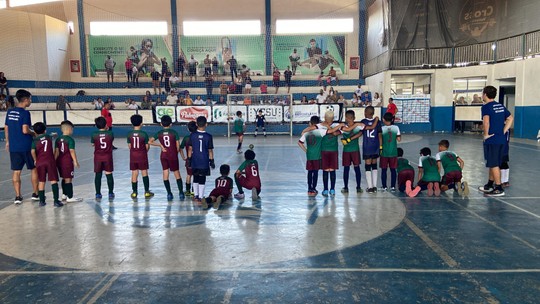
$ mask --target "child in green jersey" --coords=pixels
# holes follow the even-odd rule
[[[349,191],[348,186],[351,163],[352,164],[355,172],[356,184],[356,193],[362,193],[363,191],[361,187],[360,154],[359,137],[361,137],[364,124],[360,124],[348,132],[342,130],[343,137],[342,137],[341,141],[343,145],[342,160],[342,165],[344,169],[343,176],[344,186],[341,191],[343,193],[348,193]],[[347,110],[345,114],[345,121],[347,126],[352,126],[355,121],[355,112],[352,110]]]
[[[422,190],[418,185],[413,191],[412,184],[414,181],[415,172],[413,167],[410,164],[409,160],[403,158],[404,152],[402,148],[397,148],[398,157],[397,162],[397,174],[398,188],[400,192],[404,192],[410,197],[414,197]]]
[[[420,150],[419,168],[418,177],[418,186],[420,186],[422,190],[428,190],[428,196],[440,196],[440,177],[439,170],[436,159],[431,156],[431,151],[429,147],[425,147]]]
[[[138,193],[138,180],[139,170],[141,173],[145,192],[144,197],[148,199],[154,196],[154,193],[150,192],[149,187],[149,181],[148,172],[149,164],[148,159],[149,137],[147,133],[141,130],[143,119],[142,115],[135,114],[130,117],[130,120],[133,126],[133,130],[128,133],[127,139],[128,147],[130,151],[130,169],[132,173],[131,181],[132,185],[132,191],[131,198],[136,200]]]
[[[390,167],[391,177],[391,192],[395,192],[395,189],[397,177],[397,171],[396,173],[398,155],[397,150],[397,143],[401,141],[401,136],[399,127],[392,124],[394,117],[389,111],[383,115],[382,138],[382,145],[380,161],[381,175],[381,179],[383,191],[388,191],[387,182],[387,168]]]
[[[73,195],[73,186],[72,182],[74,177],[74,168],[78,168],[80,167],[75,150],[75,141],[71,136],[73,133],[74,125],[68,120],[61,122],[62,137],[61,135],[55,142],[55,155],[56,163],[60,176],[62,179],[61,183],[62,193],[62,199],[70,203],[82,201],[81,197],[76,199]]]
[[[245,122],[241,115],[243,115],[241,111],[237,111],[236,113],[236,117],[234,121],[233,131],[235,132],[238,137],[237,153],[240,154],[242,153],[242,149],[241,151],[244,136],[245,128]]]
[[[453,189],[460,195],[468,195],[469,191],[467,182],[462,182],[462,172],[464,165],[464,161],[455,153],[448,150],[450,145],[448,140],[441,140],[439,143],[439,153],[437,153],[436,158],[438,165],[439,171],[444,172],[441,183],[441,191],[445,191],[449,189]]]

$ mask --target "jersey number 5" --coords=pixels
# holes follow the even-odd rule
[[[105,149],[107,148],[107,144],[104,137],[100,137],[99,142],[100,140],[100,147],[101,149]]]

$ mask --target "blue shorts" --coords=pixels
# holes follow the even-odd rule
[[[499,167],[502,165],[503,161],[505,145],[503,144],[484,144],[484,157],[486,161],[486,167],[489,168]]]
[[[11,170],[15,171],[19,171],[23,169],[24,165],[26,165],[27,169],[31,170],[35,168],[35,166],[34,161],[32,157],[31,152],[27,151],[29,152],[10,152]]]

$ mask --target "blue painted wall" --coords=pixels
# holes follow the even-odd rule
[[[432,107],[430,114],[432,125],[432,131],[443,132],[452,132],[453,128],[453,110],[454,112],[452,105],[447,107]]]
[[[540,129],[540,106],[534,106],[520,107],[516,106],[514,116],[514,137],[532,139],[536,139],[538,132]]]

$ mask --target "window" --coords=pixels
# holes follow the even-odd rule
[[[260,20],[243,20],[241,21],[183,21],[183,34],[186,36],[209,36],[232,35],[236,36],[241,35],[261,35],[261,24]]]
[[[453,85],[454,101],[459,100],[462,96],[469,106],[473,101],[477,104],[482,104],[481,100],[483,88],[487,85],[487,77],[470,77],[468,78],[457,78],[453,79]]]
[[[90,22],[90,35],[98,36],[101,35],[118,36],[125,35],[123,36],[138,35],[150,35],[163,36],[168,34],[167,22],[161,21],[149,22]]]
[[[325,33],[351,33],[354,29],[354,23],[352,18],[345,18],[341,19],[312,19],[288,20],[280,19],[276,20],[276,34],[307,34],[318,33],[316,34]]]
[[[6,4],[6,0],[0,0],[0,9],[6,8],[7,7]]]

